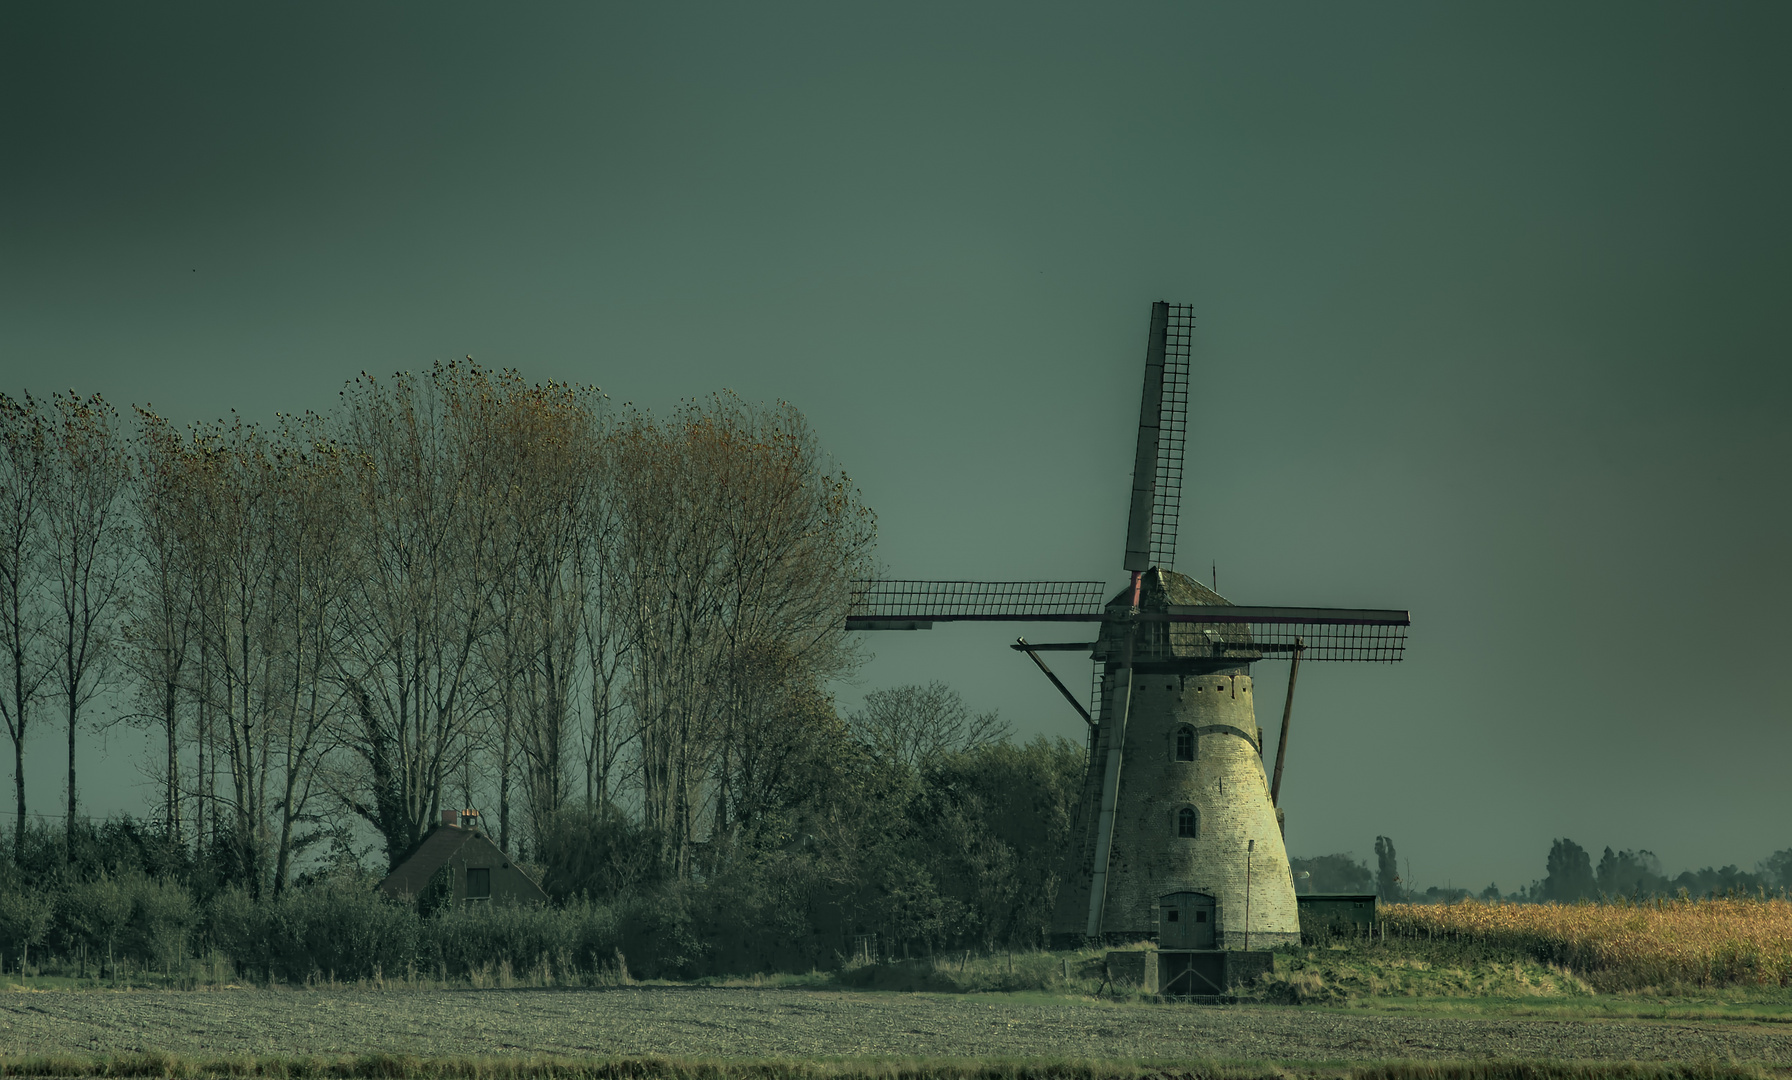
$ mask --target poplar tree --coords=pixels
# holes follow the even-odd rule
[[[50,481],[49,427],[42,405],[27,394],[21,401],[0,393],[0,666],[0,720],[4,721],[13,750],[15,807],[14,858],[23,859],[26,827],[26,795],[24,752],[33,707],[50,673],[46,603],[50,567],[46,547],[45,502]]]
[[[55,413],[49,440],[51,462],[46,510],[53,602],[49,638],[54,656],[52,682],[64,705],[68,755],[65,833],[71,846],[77,822],[76,739],[84,709],[115,674],[117,624],[127,598],[133,556],[126,499],[130,465],[115,410],[97,394],[84,399],[72,392],[55,398]]]

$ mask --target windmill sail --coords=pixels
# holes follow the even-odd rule
[[[1149,569],[1151,564],[1152,517],[1155,506],[1155,492],[1161,430],[1161,409],[1169,304],[1161,301],[1153,303],[1137,438],[1126,542],[1124,568],[1135,573]]]
[[[1174,568],[1190,398],[1189,391],[1192,336],[1195,318],[1192,305],[1168,304],[1165,330],[1156,469],[1153,490],[1153,513],[1150,534],[1150,560],[1153,565],[1169,570]]]
[[[1153,304],[1135,457],[1124,569],[1141,572],[1153,566],[1173,568],[1179,513],[1189,402],[1189,375],[1194,313],[1191,305],[1175,305],[1160,301]]]
[[[996,581],[863,580],[852,583],[852,604],[846,619],[847,630],[930,629],[933,622],[960,621],[1100,621],[1105,584],[1098,581]]]
[[[929,629],[937,622],[1045,622],[1134,624],[1145,631],[1134,638],[1139,660],[1205,657],[1246,662],[1290,655],[1300,640],[1305,661],[1399,662],[1411,618],[1405,610],[1250,606],[1215,604],[1176,605],[1135,614],[1111,612],[1104,606],[1105,584],[1094,581],[965,581],[865,580],[853,584],[853,602],[844,627],[849,630]]]

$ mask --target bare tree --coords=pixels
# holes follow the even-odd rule
[[[56,399],[56,419],[50,437],[52,467],[47,510],[55,603],[51,640],[55,655],[54,682],[65,704],[68,747],[67,834],[72,840],[77,814],[76,753],[78,728],[83,708],[100,692],[113,672],[117,622],[127,596],[132,555],[126,499],[129,476],[128,457],[115,410],[97,395],[83,399],[71,392]]]
[[[181,823],[183,702],[192,710],[191,736],[198,760],[192,785],[200,850],[227,856],[230,869],[257,894],[270,883],[277,894],[289,881],[294,858],[321,835],[308,805],[317,789],[319,759],[329,750],[328,727],[341,701],[335,670],[345,600],[356,579],[348,558],[350,520],[343,453],[322,438],[319,418],[289,419],[274,439],[243,423],[200,425],[184,436],[143,410],[140,495],[137,500],[143,580],[127,637],[129,661],[148,715],[163,728],[168,745],[162,780],[171,835]],[[220,790],[212,775],[221,764],[228,781]]]
[[[993,712],[972,715],[957,692],[941,682],[924,685],[907,685],[868,693],[861,709],[847,719],[853,734],[875,758],[899,763],[917,773],[943,756],[969,751],[1007,739],[1012,730]]]
[[[709,503],[716,491],[692,451],[684,427],[702,420],[692,416],[665,426],[640,413],[630,416],[618,429],[615,483],[623,524],[616,557],[625,623],[631,640],[631,677],[627,687],[639,806],[645,825],[663,844],[661,860],[677,874],[687,874],[700,802],[716,743],[718,712],[724,691],[714,671],[722,628],[720,595],[712,586],[721,575],[725,556],[719,533],[709,526]]]
[[[192,671],[190,658],[200,619],[194,561],[196,533],[208,524],[200,519],[194,504],[193,460],[181,436],[155,413],[140,407],[136,523],[140,580],[126,633],[125,662],[135,676],[147,718],[162,728],[165,750],[162,817],[166,837],[180,843],[183,833],[180,755],[182,744],[181,706]]]
[[[439,365],[425,376],[399,375],[386,385],[364,374],[345,391],[338,438],[351,463],[358,581],[339,665],[352,708],[340,727],[342,740],[359,762],[352,776],[337,786],[350,808],[382,833],[389,864],[395,866],[423,835],[439,807],[444,782],[457,771],[470,751],[470,724],[480,705],[472,685],[482,637],[489,631],[493,569],[488,560],[496,500],[487,497],[497,477],[481,428],[488,411],[492,379],[478,367]]]
[[[196,689],[208,707],[207,748],[215,767],[227,768],[228,787],[222,792],[213,787],[205,795],[220,816],[218,841],[253,894],[259,893],[268,878],[270,837],[269,792],[279,720],[280,687],[288,646],[278,602],[283,561],[280,521],[285,511],[277,490],[278,468],[268,438],[252,426],[236,421],[199,430],[194,436],[202,484],[197,501],[207,538],[195,547],[200,578],[207,584],[199,595],[206,646]]]
[[[49,568],[45,546],[44,504],[50,479],[49,427],[42,405],[27,395],[22,402],[0,394],[0,660],[4,681],[0,688],[0,712],[13,746],[15,799],[14,856],[22,856],[26,821],[24,751],[32,708],[50,670],[47,651],[46,598]]]
[[[874,524],[845,477],[830,472],[801,416],[792,407],[753,408],[725,395],[705,405],[690,405],[663,425],[637,413],[618,426],[612,477],[621,525],[615,559],[621,601],[615,608],[629,629],[631,677],[628,688],[640,805],[646,824],[665,840],[665,861],[678,874],[687,874],[700,820],[715,840],[731,829],[743,761],[763,770],[764,759],[743,751],[746,737],[765,728],[752,719],[768,703],[850,669],[856,658],[843,631],[851,580],[866,573]]]
[[[274,494],[279,511],[274,521],[282,568],[275,581],[275,609],[284,629],[276,636],[284,649],[274,746],[280,769],[280,791],[273,807],[279,815],[272,886],[277,896],[288,886],[294,858],[327,833],[327,829],[297,830],[319,822],[308,808],[318,787],[320,758],[330,750],[332,726],[344,701],[336,668],[345,630],[348,602],[357,577],[350,531],[353,522],[345,454],[340,447],[324,438],[317,417],[307,417],[288,426],[275,459]]]
[[[588,581],[580,536],[589,516],[585,505],[600,482],[598,390],[552,383],[530,386],[513,372],[492,373],[479,435],[490,443],[480,453],[494,464],[495,481],[482,496],[491,503],[491,527],[485,536],[491,585],[490,628],[480,643],[477,677],[482,707],[482,748],[496,774],[499,845],[508,852],[514,836],[513,770],[520,765],[531,834],[539,841],[566,803],[577,691],[582,677],[581,652]]]
[[[511,518],[519,525],[513,579],[521,610],[520,686],[524,713],[521,747],[527,763],[527,789],[533,834],[542,837],[567,802],[568,755],[573,746],[575,697],[581,680],[580,652],[589,581],[580,559],[579,533],[588,520],[585,504],[602,478],[595,472],[596,392],[551,384],[519,393],[511,405],[516,438],[512,460],[519,465],[512,489],[519,497]]]
[[[630,742],[630,729],[623,715],[620,691],[629,665],[633,640],[624,617],[630,611],[618,588],[625,577],[617,572],[622,523],[615,494],[615,447],[606,427],[591,442],[587,472],[590,478],[579,511],[581,518],[573,532],[573,559],[580,598],[580,635],[587,672],[587,725],[582,733],[586,808],[604,820],[614,807],[622,774],[622,760]]]

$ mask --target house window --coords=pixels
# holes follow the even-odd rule
[[[1184,806],[1177,811],[1177,837],[1182,838],[1197,838],[1198,826],[1196,811],[1191,807]]]
[[[480,902],[489,901],[491,896],[491,868],[467,868],[466,873],[466,899],[470,902]]]
[[[1176,729],[1175,738],[1175,760],[1180,761],[1195,761],[1196,736],[1194,728],[1189,725],[1181,725]]]

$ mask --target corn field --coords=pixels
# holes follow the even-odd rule
[[[1483,903],[1470,900],[1452,905],[1391,904],[1382,909],[1389,933],[1396,937],[1424,937],[1512,949],[1573,970],[1601,991],[1727,986],[1792,986],[1792,901],[1785,898],[1731,898],[1696,900],[1657,900],[1576,905]]]

